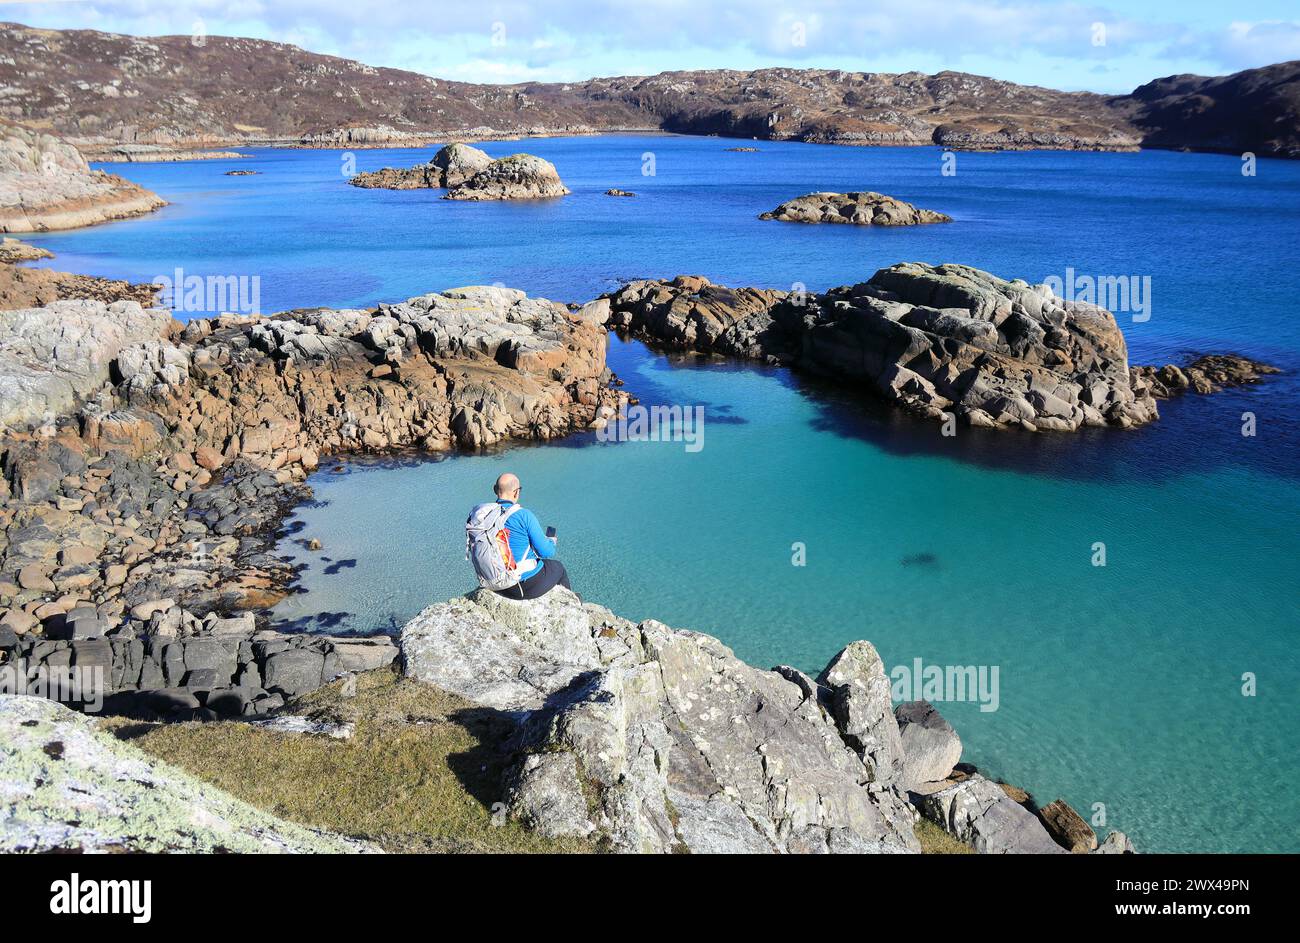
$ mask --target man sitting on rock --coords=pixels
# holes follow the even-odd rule
[[[505,524],[509,537],[509,544],[515,560],[523,562],[535,561],[535,566],[524,571],[516,585],[504,590],[497,590],[498,594],[507,598],[525,600],[538,598],[557,585],[571,589],[565,566],[555,557],[557,540],[544,532],[537,518],[531,511],[521,508],[509,517]],[[512,473],[503,473],[496,481],[494,488],[498,504],[507,509],[518,503],[521,487],[518,477]]]

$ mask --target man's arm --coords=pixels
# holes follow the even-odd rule
[[[544,560],[554,557],[556,552],[556,542],[551,538],[547,537],[537,518],[530,510],[525,509],[519,512],[526,527],[530,544],[538,558]]]

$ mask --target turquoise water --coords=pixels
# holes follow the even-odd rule
[[[1126,830],[1144,851],[1300,851],[1297,738],[1296,588],[1300,550],[1297,418],[1300,335],[1292,310],[1300,252],[1300,164],[1262,161],[1257,179],[1240,178],[1235,159],[1215,155],[959,154],[956,178],[941,178],[936,149],[862,149],[765,144],[759,154],[727,154],[728,141],[669,137],[602,137],[487,144],[493,155],[524,149],[554,159],[575,195],[550,205],[468,205],[437,201],[435,194],[362,191],[341,184],[338,152],[262,152],[238,165],[266,171],[261,176],[224,178],[225,163],[126,167],[126,174],[174,201],[157,217],[31,240],[58,251],[57,266],[139,279],[172,271],[262,275],[262,307],[363,304],[468,282],[498,281],[564,300],[583,300],[627,277],[700,272],[725,283],[820,287],[867,278],[876,268],[903,259],[968,262],[1008,276],[1039,278],[1065,271],[1152,276],[1152,319],[1124,325],[1137,360],[1180,359],[1191,351],[1232,349],[1275,362],[1290,372],[1264,386],[1162,405],[1162,421],[1144,430],[1037,436],[964,430],[953,440],[856,396],[805,383],[780,370],[667,357],[612,339],[610,363],[644,402],[705,406],[705,448],[688,453],[681,443],[598,443],[593,436],[441,461],[359,461],[327,466],[312,479],[319,501],[300,510],[282,549],[303,563],[303,593],[276,612],[288,626],[331,631],[393,628],[428,603],[468,589],[463,516],[507,466],[524,479],[524,500],[560,532],[561,552],[580,592],[622,613],[713,632],[758,666],[789,663],[814,672],[849,640],[871,638],[889,664],[999,666],[999,709],[952,702],[939,705],[963,736],[967,759],[1033,791],[1042,802],[1062,796],[1087,815],[1104,803],[1107,826]],[[757,222],[753,216],[806,189],[875,188],[954,215],[956,224],[893,232]],[[420,160],[421,152],[360,152],[359,169]],[[1239,435],[1244,411],[1258,415],[1259,435]],[[611,185],[638,191],[635,201],[601,196]],[[657,176],[639,175],[644,152],[655,151]],[[1257,675],[1258,696],[1242,696],[1242,675]],[[1094,543],[1106,543],[1106,567],[1092,566]],[[792,565],[794,544],[804,545],[807,565]],[[319,554],[301,548],[308,536],[324,542]]]

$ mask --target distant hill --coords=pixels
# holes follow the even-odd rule
[[[688,133],[846,144],[937,144],[950,147],[1011,149],[1042,148],[1119,150],[1148,146],[1300,156],[1300,62],[1284,63],[1220,78],[1177,76],[1154,81],[1125,96],[1062,92],[957,72],[893,74],[778,68],[750,71],[710,70],[588,80],[584,82],[493,85],[451,82],[403,70],[380,68],[268,41],[210,36],[198,47],[186,36],[143,38],[85,30],[57,31],[0,23],[0,116],[68,138],[87,152],[123,143],[200,146],[264,143],[359,146],[473,137],[650,129]]]

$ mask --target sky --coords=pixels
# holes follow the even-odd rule
[[[86,28],[145,36],[182,34],[245,36],[295,44],[310,50],[446,78],[472,82],[575,81],[596,76],[652,74],[672,70],[782,66],[886,72],[959,70],[1058,89],[1124,93],[1156,77],[1178,73],[1221,74],[1300,57],[1300,4],[1293,0],[1124,0],[1095,3],[1036,0],[647,0],[431,0],[169,0],[45,0],[41,2],[0,1],[0,19],[49,28]]]

